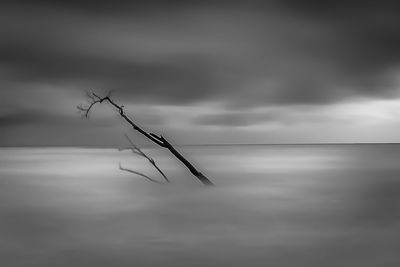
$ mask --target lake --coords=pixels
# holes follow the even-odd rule
[[[171,180],[170,184],[153,183],[137,175],[119,170],[119,165],[145,174],[162,182],[162,178],[147,160],[130,152],[113,149],[79,148],[0,148],[0,266],[184,266],[353,266],[400,266],[400,144],[364,144],[360,145],[248,145],[226,146],[187,146],[177,147],[196,167],[215,183],[214,187],[204,187],[178,162],[166,151],[156,148],[146,148],[142,150],[152,157]]]

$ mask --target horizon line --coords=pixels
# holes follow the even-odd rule
[[[396,145],[400,144],[400,142],[331,142],[327,143],[321,142],[314,143],[233,143],[211,144],[174,144],[174,146],[179,147],[186,147],[215,146],[279,146],[302,145]],[[108,146],[85,145],[78,146],[76,145],[20,145],[16,146],[10,145],[0,145],[0,148],[58,148],[56,147],[63,148],[107,148],[118,149],[122,147],[107,145]],[[141,147],[159,147],[156,145],[150,144],[146,144]]]

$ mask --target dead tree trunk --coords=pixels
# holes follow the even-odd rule
[[[195,177],[205,185],[210,186],[214,184],[205,176],[200,172],[184,157],[162,136],[147,132],[137,125],[133,120],[128,117],[124,111],[124,106],[116,104],[109,96],[101,97],[94,93],[88,94],[88,96],[91,100],[89,107],[78,106],[79,110],[84,113],[85,117],[87,118],[91,109],[95,104],[100,103],[107,102],[116,109],[118,113],[127,123],[131,125],[133,129],[137,131],[149,139],[154,143],[162,147],[167,149],[180,161],[184,164]]]

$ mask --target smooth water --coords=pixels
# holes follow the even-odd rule
[[[148,148],[143,151],[152,156],[173,182],[169,184],[157,184],[118,169],[118,165],[145,173],[156,179],[162,179],[146,160],[127,151],[120,152],[111,149],[53,148],[0,148],[0,266],[236,266],[400,266],[400,145],[381,145],[214,146],[177,148],[217,185],[212,188],[205,188],[178,162],[166,151]]]

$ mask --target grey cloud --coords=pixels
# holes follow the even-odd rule
[[[11,126],[31,124],[41,122],[43,117],[46,117],[46,120],[49,116],[46,114],[36,114],[31,112],[25,111],[21,111],[21,112],[9,114],[5,115],[5,114],[0,115],[0,128],[10,127]]]
[[[85,118],[81,117],[78,110],[71,107],[71,112],[61,112],[53,107],[45,105],[41,107],[29,107],[31,108],[18,107],[6,111],[0,112],[0,129],[6,130],[15,129],[19,127],[29,127],[40,130],[42,132],[46,135],[51,134],[50,128],[58,128],[56,127],[66,128],[72,131],[82,127],[107,128],[117,127],[116,125],[120,124],[118,120],[112,119],[111,121],[109,117],[100,116],[96,116],[95,119],[88,121]],[[162,124],[162,119],[155,114],[148,114],[139,109],[137,112],[142,118],[145,125],[150,125],[159,123]]]
[[[17,113],[1,119],[3,125],[29,124],[33,121],[51,121],[57,125],[57,118],[46,118],[40,113],[23,114],[33,106],[32,101],[43,101],[34,96],[39,94],[37,88],[43,84],[61,91],[74,91],[74,95],[82,92],[82,102],[86,90],[114,91],[114,97],[123,104],[153,104],[186,106],[191,104],[212,101],[226,104],[229,108],[220,114],[213,114],[195,119],[194,123],[206,125],[247,126],[267,121],[283,123],[296,123],[298,117],[276,114],[254,114],[251,110],[258,107],[268,106],[319,105],[343,101],[355,97],[388,98],[398,97],[400,61],[399,5],[388,1],[325,1],[320,3],[312,1],[218,1],[212,2],[182,1],[118,1],[113,3],[102,1],[37,1],[34,5],[25,1],[4,1],[0,5],[0,88],[7,88],[7,84],[20,84],[32,90],[25,90],[23,99],[18,100]],[[62,100],[73,108],[77,105],[76,98]],[[1,109],[9,110],[13,102],[1,104]],[[162,124],[163,120],[159,118],[151,118],[153,124]],[[60,114],[58,118],[74,125]],[[55,110],[57,106],[53,105],[50,113]],[[9,93],[10,98],[16,94]]]
[[[8,80],[36,83],[40,82],[44,83],[65,84],[71,83],[82,84],[90,88],[105,88],[109,90],[117,89],[124,96],[128,96],[133,100],[137,101],[148,99],[155,101],[177,103],[190,101],[194,99],[201,98],[215,88],[212,69],[208,68],[206,60],[201,58],[181,59],[177,58],[170,62],[166,61],[150,63],[134,62],[110,59],[106,57],[98,57],[75,54],[70,51],[56,51],[51,47],[35,47],[28,45],[11,44],[7,45],[2,44],[1,48],[0,59],[3,65],[7,65],[9,71]]]
[[[196,124],[208,126],[231,127],[243,127],[260,124],[270,123],[289,124],[293,124],[297,122],[300,118],[296,118],[295,114],[302,109],[285,108],[281,109],[277,108],[272,108],[264,111],[251,110],[247,110],[233,111],[228,109],[210,114],[198,116],[194,118],[192,122]]]
[[[288,105],[286,106],[273,106],[266,109],[250,110],[252,109],[233,110],[228,108],[226,109],[205,115],[200,115],[193,118],[192,123],[205,126],[230,127],[243,127],[262,124],[265,125],[270,124],[285,126],[292,126],[306,123],[309,124],[313,124],[352,123],[353,118],[341,117],[335,116],[325,109],[321,105],[317,106],[305,105]]]
[[[20,110],[22,109],[6,114],[0,114],[0,128],[6,128],[18,126],[24,126],[33,125],[38,128],[47,126],[56,125],[60,125],[65,124],[71,126],[77,126],[79,122],[79,116],[73,117],[61,114],[52,114],[50,110],[46,111],[40,110]],[[101,125],[108,124],[106,121],[96,120],[96,125]]]
[[[348,15],[344,10],[349,6],[359,6],[358,2],[340,5],[330,3],[344,12],[335,13],[323,19],[314,12],[302,12],[313,9],[306,4],[299,5],[287,0],[281,5],[273,1],[269,5],[273,9],[253,9],[251,3],[244,11],[231,5],[224,9],[211,5],[196,9],[196,5],[185,5],[180,9],[170,6],[167,13],[147,12],[130,20],[126,15],[105,15],[83,16],[71,11],[71,26],[63,19],[56,19],[54,15],[48,18],[54,27],[44,27],[45,34],[40,33],[41,24],[34,18],[42,13],[35,11],[20,21],[12,21],[13,27],[20,28],[32,20],[39,25],[30,29],[38,33],[38,38],[23,29],[16,38],[9,34],[7,39],[2,41],[0,58],[3,68],[10,73],[8,78],[23,81],[44,81],[56,83],[69,83],[98,88],[116,89],[126,100],[165,103],[189,103],[201,100],[227,100],[235,104],[250,106],[274,103],[316,103],[338,101],[348,97],[363,95],[378,97],[389,97],[396,93],[396,84],[392,79],[400,60],[400,35],[397,30],[400,20],[394,16],[393,7],[385,5],[377,9],[363,8],[363,13],[351,8]],[[121,55],[116,56],[121,48],[125,48],[125,58]],[[324,11],[324,7],[317,4],[314,9]],[[94,32],[100,32],[103,38],[95,38]],[[154,10],[163,10],[164,5],[158,5]],[[69,12],[63,12],[62,17],[68,17]],[[121,44],[130,40],[130,46]]]
[[[253,118],[255,117],[250,117],[243,113],[236,113],[222,112],[224,113],[212,114],[206,115],[195,118],[193,122],[196,124],[202,125],[215,126],[235,126],[239,127],[244,126],[248,126],[253,124],[257,121]]]

